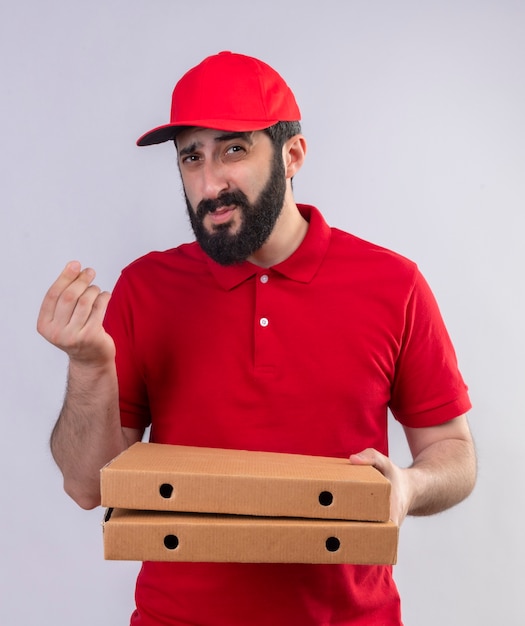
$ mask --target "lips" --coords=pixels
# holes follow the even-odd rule
[[[208,213],[208,218],[215,224],[219,224],[227,222],[231,217],[236,209],[235,205],[230,205],[226,206],[222,206]]]

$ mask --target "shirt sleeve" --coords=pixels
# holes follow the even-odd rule
[[[118,280],[109,303],[104,322],[105,329],[113,338],[116,348],[116,364],[119,389],[119,401],[122,426],[139,429],[144,429],[151,423],[151,419],[146,385],[143,373],[140,366],[140,361],[137,357],[137,349],[134,334],[134,296],[133,291],[124,274]]]
[[[456,354],[433,293],[421,273],[416,271],[414,285],[406,304],[404,333],[396,365],[396,372],[392,392],[390,407],[394,417],[404,425],[411,427],[427,427],[446,422],[467,412],[471,407],[468,390],[458,367]]]

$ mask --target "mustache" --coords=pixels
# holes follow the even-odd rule
[[[239,190],[234,190],[234,191],[222,193],[217,199],[202,199],[197,206],[196,213],[197,217],[203,219],[207,213],[212,213],[221,208],[226,206],[235,205],[244,209],[249,208],[249,201],[245,194]]]

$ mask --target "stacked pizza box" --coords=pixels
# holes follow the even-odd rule
[[[105,558],[120,560],[231,562],[393,564],[397,556],[398,527],[389,520],[391,486],[388,480],[373,467],[351,465],[347,459],[290,454],[206,448],[146,443],[136,443],[101,470],[102,505],[107,508],[103,524]]]

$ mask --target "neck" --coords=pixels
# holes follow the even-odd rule
[[[302,242],[308,230],[308,222],[304,219],[292,198],[287,195],[281,213],[269,238],[263,246],[247,259],[252,263],[260,267],[268,268],[285,260],[295,252]]]

